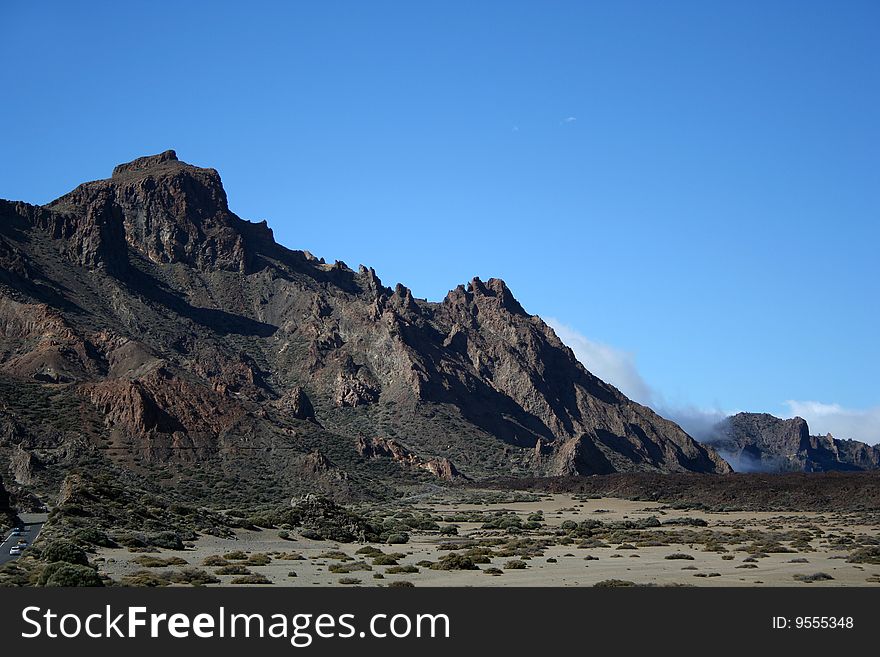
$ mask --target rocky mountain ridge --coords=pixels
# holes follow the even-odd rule
[[[405,286],[386,287],[370,267],[351,268],[277,245],[266,223],[250,223],[231,213],[218,172],[180,162],[172,150],[115,167],[110,179],[88,182],[45,206],[0,200],[0,456],[19,464],[9,476],[23,476],[25,462],[40,465],[28,474],[34,487],[57,485],[69,469],[89,464],[164,486],[183,487],[194,496],[243,495],[244,483],[259,485],[258,496],[316,491],[342,497],[375,496],[401,485],[417,485],[427,478],[476,478],[499,474],[581,475],[636,470],[723,473],[730,469],[712,448],[698,444],[680,428],[589,373],[541,318],[527,314],[501,279],[475,280],[454,289],[439,304],[416,299]]]
[[[838,470],[842,471],[871,470],[880,469],[880,446],[872,446],[858,441],[837,439],[830,434],[823,436],[811,435],[807,422],[802,418],[781,419],[766,413],[739,413],[725,419],[716,428],[715,436],[708,442],[728,458],[738,470],[779,472],[796,471],[812,472]]]

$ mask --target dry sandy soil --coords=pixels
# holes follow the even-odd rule
[[[491,556],[491,563],[479,563],[479,570],[436,570],[417,563],[423,561],[436,562],[451,551],[440,548],[442,543],[509,539],[503,530],[482,529],[482,522],[458,522],[458,537],[442,537],[437,532],[413,533],[406,545],[377,545],[385,554],[398,553],[398,564],[417,566],[418,573],[389,574],[385,565],[373,565],[374,557],[355,553],[365,545],[308,540],[291,531],[289,540],[280,538],[278,530],[239,531],[234,540],[203,536],[184,552],[164,551],[147,556],[184,558],[188,565],[152,569],[154,573],[195,566],[215,575],[218,567],[204,564],[205,559],[241,550],[250,557],[258,553],[272,558],[268,565],[246,565],[249,572],[265,576],[274,585],[291,586],[384,585],[405,579],[417,586],[591,586],[614,578],[642,585],[747,586],[877,586],[880,582],[880,564],[846,562],[847,556],[860,545],[876,543],[880,530],[871,514],[796,512],[710,512],[673,509],[658,503],[607,498],[591,499],[569,494],[541,495],[536,501],[469,504],[422,501],[414,508],[442,516],[474,510],[485,514],[504,509],[524,519],[541,510],[545,519],[540,530],[524,535],[551,539],[540,557]],[[672,519],[702,519],[709,524],[697,530],[724,533],[754,530],[762,532],[812,531],[813,537],[787,552],[760,553],[734,541],[716,551],[706,551],[706,544],[669,542],[649,547],[651,532],[675,532],[684,528],[672,524],[638,531],[640,546],[620,544],[603,547],[579,547],[578,541],[559,546],[554,537],[563,522],[593,519],[607,523],[644,520],[653,516],[664,523]],[[147,569],[133,560],[144,556],[120,549],[101,549],[97,563],[115,581]],[[329,571],[364,561],[371,569],[340,573]],[[796,578],[819,573],[830,578],[805,583]],[[520,559],[527,567],[519,569],[505,568],[509,561]],[[218,575],[222,585],[229,585],[235,575]],[[692,558],[667,559],[671,554],[685,554]],[[484,571],[493,567],[503,572],[494,576]]]

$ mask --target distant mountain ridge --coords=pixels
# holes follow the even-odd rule
[[[313,490],[348,498],[387,494],[394,487],[418,484],[431,478],[480,477],[501,474],[587,474],[634,471],[726,473],[730,468],[713,449],[697,442],[680,428],[589,373],[541,319],[526,312],[500,278],[457,286],[438,304],[416,299],[405,286],[385,287],[370,267],[351,268],[277,245],[267,224],[248,222],[231,213],[218,172],[180,162],[173,150],[118,166],[109,179],[85,183],[46,206],[0,200],[0,457],[17,464],[6,470],[17,482],[47,488],[58,485],[68,470],[88,464],[137,481],[183,489],[195,497],[286,494]]]
[[[830,434],[823,436],[811,435],[808,424],[803,418],[781,419],[765,413],[739,413],[725,419],[716,427],[715,436],[706,442],[713,446],[731,462],[737,470],[818,472],[835,470],[846,471],[880,469],[880,446],[872,446],[858,441],[837,439]]]

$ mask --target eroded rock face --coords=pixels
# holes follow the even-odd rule
[[[85,216],[86,223],[100,219],[102,225],[115,223],[111,229],[146,257],[156,263],[184,263],[200,269],[221,269],[246,272],[252,262],[253,248],[249,242],[272,239],[271,232],[265,224],[248,224],[229,211],[226,195],[217,170],[200,168],[180,162],[174,152],[170,150],[155,156],[143,157],[116,167],[110,179],[83,184],[50,204],[48,209]]]
[[[36,206],[21,202],[0,201],[0,220],[10,225],[19,224],[23,221],[47,234],[71,262],[88,269],[103,270],[115,275],[124,275],[128,267],[127,252],[121,215],[106,193],[94,195],[88,206],[72,212],[64,211],[62,207],[51,206],[47,207]]]
[[[295,419],[316,421],[316,420],[313,406],[304,389],[300,386],[295,386],[279,398],[275,403],[275,407],[288,414]]]
[[[233,480],[238,490],[343,491],[352,496],[373,494],[376,481],[393,477],[412,483],[422,470],[444,479],[502,474],[588,474],[626,470],[726,472],[729,468],[713,449],[696,443],[681,429],[592,375],[539,317],[528,314],[501,279],[475,279],[452,290],[440,304],[417,299],[405,285],[385,286],[370,267],[352,268],[277,245],[265,224],[252,224],[231,213],[218,172],[180,162],[173,150],[118,166],[110,178],[84,184],[45,207],[0,201],[0,385],[31,446],[52,437],[51,454],[67,454],[31,477],[56,477],[81,453],[92,463],[97,453],[136,478],[148,476],[154,464],[175,464],[173,484],[185,488],[203,463],[204,495]],[[71,420],[58,427],[28,409],[36,401],[48,408],[62,403]],[[0,457],[11,457],[11,443],[0,444]],[[401,437],[364,440],[362,435]],[[403,467],[388,469],[386,458]]]
[[[38,469],[42,466],[38,458],[19,444],[14,444],[12,450],[12,456],[10,462],[10,469],[14,477],[15,482],[21,485],[28,486],[33,482],[34,471]]]
[[[409,467],[425,470],[437,477],[444,480],[451,481],[456,478],[463,477],[449,459],[444,457],[425,459],[410,451],[397,441],[378,437],[370,439],[359,437],[355,441],[355,448],[359,455],[369,459],[386,458]]]
[[[716,434],[711,440],[711,444],[730,458],[738,470],[778,472],[793,471],[871,470],[880,468],[880,448],[856,441],[835,439],[832,435],[812,436],[807,421],[802,418],[782,419],[763,413],[739,413],[724,420],[716,428]]]

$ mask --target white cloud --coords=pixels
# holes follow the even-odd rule
[[[563,123],[568,124],[573,123],[577,121],[577,118],[573,116],[569,116],[565,118],[564,118],[562,122]]]
[[[819,435],[830,433],[836,438],[857,440],[871,444],[877,444],[880,439],[880,406],[866,409],[851,409],[843,407],[836,403],[826,403],[815,401],[809,401],[787,400],[785,403],[792,415],[804,418],[808,423],[812,434]]]
[[[654,411],[678,424],[691,436],[702,442],[711,442],[718,439],[719,435],[717,425],[728,416],[734,413],[716,409],[706,409],[688,405],[682,406],[672,406],[662,403],[654,407]]]
[[[571,348],[575,355],[585,368],[601,379],[615,386],[630,398],[643,404],[650,404],[654,396],[653,392],[638,371],[633,354],[590,339],[555,318],[547,318],[546,323],[551,326],[562,341]]]
[[[693,437],[701,441],[711,442],[716,435],[716,425],[726,417],[735,414],[737,410],[708,409],[680,403],[671,403],[663,395],[648,384],[638,370],[635,356],[631,353],[591,339],[555,318],[549,318],[545,321],[553,328],[560,339],[571,348],[577,358],[591,373],[621,390],[627,397],[652,408],[661,415],[674,421]],[[830,404],[821,402],[788,400],[786,404],[792,416],[798,415],[808,421],[812,435],[833,434],[835,438],[857,440],[871,444],[880,443],[880,406],[866,409],[849,409],[835,403]],[[757,412],[762,409],[747,409]]]

